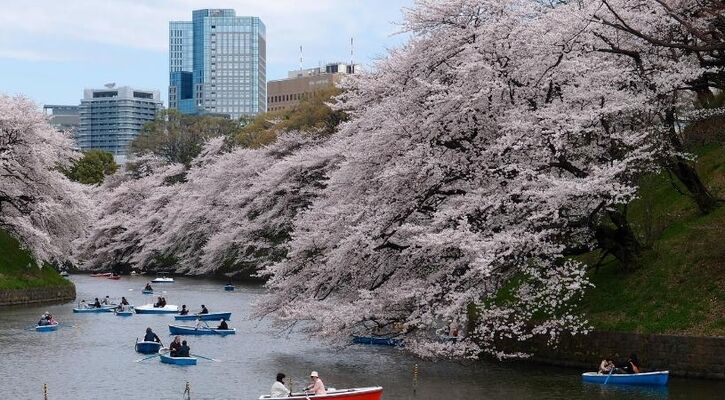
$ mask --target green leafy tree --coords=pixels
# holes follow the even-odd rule
[[[291,109],[264,113],[248,121],[235,138],[236,143],[244,147],[256,148],[274,142],[279,134],[283,132],[297,131],[315,134],[328,135],[335,131],[338,125],[347,119],[347,115],[342,111],[332,109],[328,104],[334,101],[334,97],[341,93],[340,89],[333,87],[319,91],[301,100],[299,104]]]
[[[63,171],[66,176],[71,180],[85,184],[98,184],[102,183],[105,177],[114,173],[118,169],[118,165],[114,161],[113,155],[109,152],[94,149],[84,152],[83,157],[79,159],[68,169]]]
[[[188,165],[200,152],[204,143],[211,138],[221,136],[230,137],[237,133],[241,122],[222,117],[203,115],[185,115],[175,110],[163,110],[157,114],[156,118],[144,126],[138,136],[131,144],[131,151],[137,154],[152,153],[170,162]]]

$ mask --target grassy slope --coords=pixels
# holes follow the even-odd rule
[[[596,287],[588,292],[584,299],[582,306],[594,327],[601,330],[658,333],[725,336],[725,206],[706,216],[699,215],[691,199],[677,191],[665,173],[645,180],[640,191],[640,198],[629,207],[628,214],[634,226],[647,246],[641,265],[636,271],[624,272],[615,260],[609,260],[597,271],[592,271],[590,278]],[[709,188],[720,198],[725,198],[725,146],[710,145],[698,149],[697,168]]]
[[[4,231],[0,230],[0,289],[13,289],[43,286],[68,285],[72,283],[61,277],[52,267],[48,266],[41,269],[37,267],[37,264],[29,252],[20,248],[19,242]]]

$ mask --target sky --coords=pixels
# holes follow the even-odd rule
[[[22,94],[41,104],[79,104],[84,88],[98,88],[109,82],[145,89],[159,90],[166,105],[168,81],[168,22],[172,20],[191,20],[192,10],[207,8],[234,8],[239,16],[259,16],[266,25],[267,41],[267,76],[269,80],[287,77],[287,71],[299,68],[299,46],[303,47],[304,68],[315,67],[321,63],[350,60],[350,37],[354,38],[354,61],[368,66],[386,54],[387,50],[404,42],[405,34],[399,34],[403,8],[412,6],[412,0],[100,0],[0,0],[0,93],[12,95]]]

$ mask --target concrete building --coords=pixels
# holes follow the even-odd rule
[[[76,133],[80,125],[80,107],[76,105],[44,105],[43,110],[45,114],[49,117],[49,123],[58,130],[60,131]]]
[[[225,114],[235,119],[241,116],[252,116],[266,111],[266,29],[259,17],[237,16],[233,9],[204,9],[192,11],[192,21],[170,21],[169,29],[169,108],[188,114]]]
[[[320,67],[312,68],[288,72],[288,78],[279,80],[273,80],[268,82],[267,86],[268,100],[267,98],[268,111],[279,111],[291,108],[295,106],[304,98],[320,90],[332,87],[336,84],[346,75],[355,73],[357,66],[352,64],[333,63]]]
[[[80,127],[76,135],[76,141],[81,150],[94,149],[99,149],[111,152],[118,163],[125,163],[129,144],[138,134],[144,124],[154,119],[155,115],[162,107],[159,91],[140,90],[125,86],[116,88],[113,84],[109,84],[103,89],[84,89],[84,95],[80,107]]]

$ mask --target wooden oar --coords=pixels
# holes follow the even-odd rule
[[[203,356],[196,354],[189,354],[192,356],[197,357],[208,360],[216,362],[220,362],[221,360],[216,359]]]
[[[150,356],[140,359],[134,361],[134,362],[139,363],[139,362],[160,356],[164,350],[168,350],[169,349],[165,348],[162,347],[158,353],[154,355]]]

